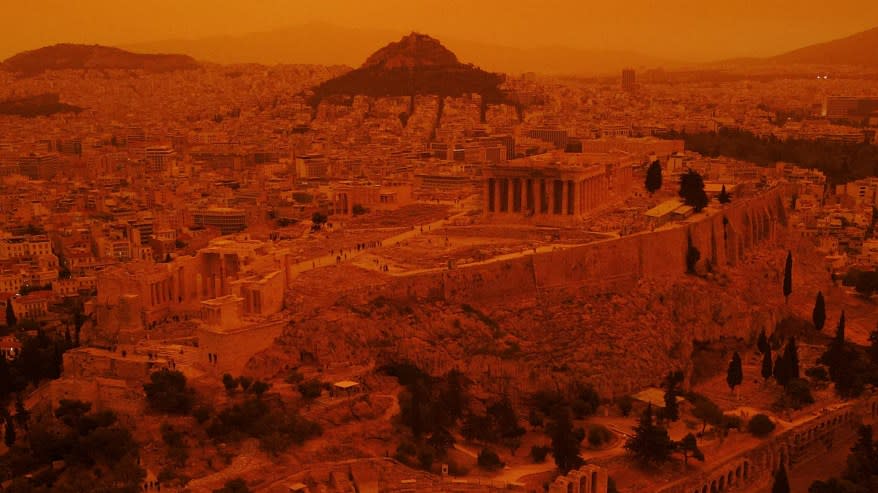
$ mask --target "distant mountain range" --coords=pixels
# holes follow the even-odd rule
[[[200,60],[221,63],[296,63],[358,66],[374,48],[404,33],[386,30],[351,29],[323,23],[313,23],[294,27],[237,36],[220,36],[197,39],[159,41],[127,46],[131,50],[139,52],[169,52],[186,53]],[[522,48],[444,38],[442,42],[460,57],[490,71],[510,73],[535,72],[549,74],[587,74],[591,75],[614,74],[627,67],[639,68],[692,69],[717,63],[699,64],[665,59],[631,51],[589,50],[562,46],[538,46]],[[729,60],[720,63],[726,67],[746,66],[758,64],[858,65],[878,69],[878,28],[844,38],[809,46],[772,57]]]
[[[200,60],[217,63],[308,64],[359,66],[375,48],[408,33],[400,31],[345,28],[325,23],[313,23],[298,26],[237,36],[219,36],[186,40],[169,40],[127,45],[123,47],[136,52],[186,53]],[[586,50],[557,46],[520,48],[442,37],[442,43],[463,59],[489,71],[511,73],[536,72],[550,74],[604,74],[615,73],[626,67],[677,67],[682,63],[632,52]]]
[[[30,74],[51,69],[90,68],[133,68],[160,71],[194,68],[199,65],[195,60],[217,63],[304,64],[359,66],[375,48],[400,37],[403,33],[389,30],[353,29],[322,23],[312,23],[298,26],[237,36],[218,36],[195,39],[166,40],[128,45],[123,49],[94,45],[61,44],[20,53],[0,63],[0,69]],[[719,68],[723,70],[756,66],[814,65],[827,67],[845,65],[878,69],[878,27],[843,38],[808,46],[772,57],[738,59],[699,64],[664,59],[636,52],[588,50],[561,46],[540,46],[521,48],[453,39],[443,39],[443,43],[461,58],[492,72],[516,73],[533,72],[558,75],[615,75],[623,68],[630,67],[638,69],[661,68],[667,70]],[[153,53],[183,53],[179,55],[162,55]]]
[[[0,69],[25,74],[35,74],[47,70],[78,69],[139,69],[157,72],[196,68],[200,65],[189,55],[144,54],[134,53],[117,48],[97,45],[65,44],[59,44],[17,54],[0,63]]]
[[[878,27],[843,38],[827,42],[812,45],[795,50],[770,58],[770,60],[778,63],[789,64],[832,65],[843,65],[862,66],[874,68],[878,67]]]
[[[479,93],[485,102],[503,102],[507,99],[500,87],[504,79],[503,75],[484,71],[474,66],[461,63],[455,54],[441,44],[438,40],[424,34],[412,33],[397,41],[390,43],[369,56],[361,67],[324,82],[314,88],[311,102],[314,107],[320,100],[337,96],[367,95],[372,96],[413,96],[419,94],[430,94],[444,96],[458,96],[468,93]]]

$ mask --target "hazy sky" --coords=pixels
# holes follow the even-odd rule
[[[137,0],[0,0],[0,59],[23,50],[60,42],[120,44],[176,38],[195,38],[220,34],[240,34],[311,22],[327,22],[347,27],[390,29],[396,31],[418,30],[432,35],[515,46],[564,45],[577,48],[630,50],[685,61],[698,61],[729,57],[774,54],[815,42],[829,40],[878,26],[878,3],[874,0],[705,0],[701,2],[678,0],[525,0]]]

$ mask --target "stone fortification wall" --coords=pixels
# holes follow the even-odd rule
[[[777,187],[758,196],[738,200],[709,215],[697,214],[687,222],[667,228],[597,242],[577,247],[460,267],[444,271],[434,271],[395,278],[377,290],[379,294],[390,298],[424,301],[442,299],[449,302],[463,303],[472,300],[488,300],[515,297],[532,297],[547,289],[575,287],[596,293],[616,291],[644,279],[671,280],[686,273],[686,253],[690,244],[699,250],[700,256],[699,268],[706,269],[736,264],[746,252],[762,242],[775,240],[778,230],[786,228],[785,193],[784,187]]]
[[[720,493],[731,489],[740,490],[750,486],[768,485],[775,471],[782,465],[789,470],[804,462],[818,457],[834,446],[841,446],[853,437],[860,423],[872,424],[878,417],[878,397],[871,396],[852,403],[848,403],[771,437],[756,447],[741,453],[699,474],[688,477],[660,489],[655,493]]]

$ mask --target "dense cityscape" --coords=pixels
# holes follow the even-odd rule
[[[878,489],[878,449],[871,426],[878,418],[878,94],[878,60],[836,64],[798,54],[795,62],[746,62],[673,69],[637,67],[599,74],[495,73],[460,59],[435,36],[414,32],[376,47],[361,66],[208,62],[182,54],[145,54],[99,45],[58,44],[19,53],[0,63],[0,311],[0,432],[0,492],[370,492],[507,491],[565,493],[869,492]]]

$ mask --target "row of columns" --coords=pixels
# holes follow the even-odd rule
[[[165,279],[161,281],[150,283],[149,287],[150,289],[150,301],[151,307],[169,302],[173,299],[171,279]]]
[[[510,178],[490,178],[485,181],[484,200],[485,210],[490,213],[523,213],[531,211],[535,214],[546,215],[571,215],[578,216],[599,206],[607,200],[609,193],[607,181],[604,174],[580,180],[566,180]]]

